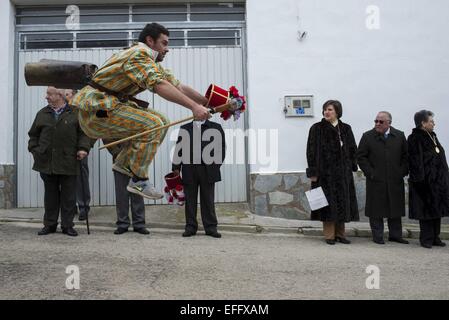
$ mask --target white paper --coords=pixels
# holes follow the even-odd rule
[[[325,195],[321,187],[319,187],[305,192],[305,193],[312,211],[320,209],[329,205]]]

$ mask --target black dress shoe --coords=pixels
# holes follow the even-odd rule
[[[395,242],[403,244],[409,244],[409,241],[406,240],[402,238],[389,238],[388,241],[393,242]]]
[[[216,231],[212,231],[210,232],[206,232],[206,235],[209,236],[216,238],[220,238],[222,237],[221,234]]]
[[[433,244],[434,246],[445,247],[446,245],[446,243],[442,242],[441,239],[438,239],[434,241]]]
[[[124,233],[128,231],[128,229],[124,228],[117,228],[114,232],[114,234],[119,235]]]
[[[132,229],[135,230],[133,231],[141,234],[146,235],[150,234],[150,232],[145,228],[137,228]]]
[[[70,228],[64,228],[62,229],[62,233],[67,235],[70,236],[74,237],[78,236],[78,235],[77,231],[72,227],[68,227]]]
[[[430,249],[432,248],[432,245],[430,244],[425,243],[421,243],[421,246],[425,248]]]
[[[56,231],[56,227],[54,227],[44,226],[38,233],[38,235],[47,235],[51,233],[55,233]]]
[[[385,243],[383,239],[373,239],[373,241],[374,243],[384,245]]]
[[[333,239],[326,239],[325,242],[329,245],[335,245],[336,243],[337,242]]]
[[[192,231],[186,230],[182,235],[182,237],[189,237],[197,235],[195,234],[197,233]]]
[[[336,237],[335,240],[338,242],[345,244],[349,244],[352,242],[348,240],[348,239],[340,237]]]

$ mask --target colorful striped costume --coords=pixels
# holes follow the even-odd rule
[[[71,103],[79,108],[79,122],[83,130],[89,137],[98,139],[103,138],[117,140],[155,127],[164,125],[169,123],[166,117],[153,109],[142,109],[133,101],[122,102],[116,97],[105,93],[90,86],[86,86],[73,97]],[[141,42],[114,55],[94,74],[93,81],[114,92],[120,92],[127,95],[135,95],[147,89],[153,91],[154,87],[163,80],[167,80],[175,86],[179,86],[179,81],[168,71],[155,61],[158,53]],[[158,147],[164,139],[167,131],[166,129],[157,131],[149,135],[133,139],[129,145],[120,152],[116,159],[115,164],[124,168],[129,167],[134,174],[142,178],[148,178],[148,167],[153,159]],[[107,110],[107,117],[97,117],[98,110]]]

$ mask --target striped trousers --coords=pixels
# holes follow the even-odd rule
[[[157,127],[168,124],[168,119],[162,114],[152,109],[148,109],[142,110],[124,103],[118,105],[114,108],[108,110],[107,117],[98,117],[94,111],[90,112],[79,109],[79,122],[82,129],[86,135],[92,138],[101,139],[118,140]],[[163,129],[131,140],[129,144],[126,144],[116,158],[115,164],[124,167],[129,167],[134,174],[141,178],[148,178],[148,168],[154,158],[158,147],[163,141],[167,133],[167,129]]]

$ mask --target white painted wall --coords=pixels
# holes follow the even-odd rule
[[[12,164],[14,160],[14,99],[13,101],[14,93],[14,8],[8,0],[2,0],[0,3],[0,86],[0,164]]]
[[[313,123],[321,120],[321,106],[327,99],[339,99],[343,105],[343,120],[351,125],[358,142],[363,132],[371,128],[377,111],[385,109],[393,113],[393,126],[404,131],[408,136],[413,126],[413,114],[424,107],[436,112],[436,132],[443,145],[449,151],[449,113],[446,105],[449,100],[449,2],[445,0],[338,0],[247,0],[248,88],[250,116],[250,128],[256,129],[279,128],[279,164],[277,170],[267,171],[304,171],[307,166],[305,153],[308,130]],[[313,94],[315,98],[315,118],[285,118],[283,112],[283,97],[287,94]],[[369,30],[366,26],[368,5],[377,5],[380,10],[380,30]],[[298,29],[308,32],[308,36],[302,41],[297,40]],[[253,163],[251,173],[263,172],[266,168]],[[251,139],[250,147],[255,143]]]

